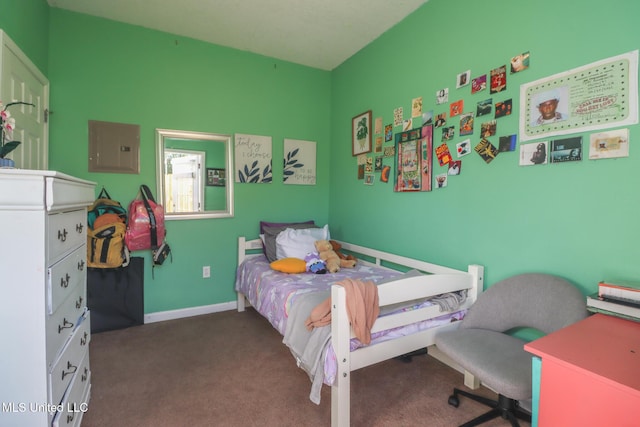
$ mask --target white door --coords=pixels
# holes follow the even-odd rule
[[[202,165],[206,164],[206,153],[200,151],[188,150],[166,149],[165,154],[165,195],[166,199],[164,208],[166,212],[171,213],[198,212],[204,211],[204,177]]]
[[[48,125],[45,114],[49,107],[49,83],[46,78],[31,61],[4,32],[0,30],[1,51],[0,62],[0,100],[5,105],[14,101],[22,101],[34,104],[36,106],[14,105],[9,110],[16,123],[16,128],[13,134],[13,139],[22,143],[6,157],[13,159],[17,168],[45,170],[48,168]]]

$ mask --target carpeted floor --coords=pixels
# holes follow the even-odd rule
[[[321,405],[316,405],[308,399],[311,384],[307,375],[295,365],[295,361],[276,330],[253,310],[241,313],[230,311],[156,323],[92,335],[90,346],[92,379],[91,402],[82,422],[83,427],[114,426],[158,427],[170,426],[331,426],[331,394],[329,386],[323,386]],[[456,426],[486,411],[487,407],[463,398],[457,410],[446,403],[453,386],[462,386],[463,378],[461,374],[429,356],[418,356],[411,363],[389,360],[352,373],[351,410],[351,426]],[[498,418],[483,426],[490,427],[511,425],[506,421]],[[488,396],[496,396],[484,387],[480,392]]]

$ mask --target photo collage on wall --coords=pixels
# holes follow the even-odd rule
[[[584,136],[572,135],[587,130],[602,130],[613,126],[606,121],[598,126],[570,129],[560,123],[585,114],[603,114],[622,125],[638,123],[637,69],[638,51],[607,59],[533,82],[522,81],[532,65],[530,52],[526,51],[515,55],[506,63],[480,73],[473,73],[470,68],[455,75],[455,88],[443,87],[435,91],[431,103],[421,97],[412,98],[410,110],[398,105],[392,112],[393,122],[384,124],[382,117],[375,117],[373,153],[365,152],[358,155],[358,179],[365,179],[365,184],[373,185],[379,172],[379,182],[388,183],[393,172],[395,177],[394,191],[403,192],[431,191],[433,178],[436,189],[447,187],[449,177],[462,175],[462,160],[473,152],[488,165],[497,158],[518,151],[518,165],[525,166],[579,162],[587,158],[593,160],[628,156],[628,129],[613,130]],[[574,76],[577,70],[596,71],[602,79],[613,79],[614,72],[608,72],[606,66],[611,66],[627,78],[623,83],[611,84],[611,96],[603,98],[583,96],[577,86],[590,93],[589,80],[557,88],[564,77]],[[619,94],[635,105],[625,114],[614,115],[613,99]],[[520,87],[520,101],[515,103],[510,93]],[[499,130],[515,128],[514,120],[518,120],[520,134]],[[525,142],[547,136],[545,141]],[[439,174],[435,168],[447,168]],[[410,111],[410,117],[405,117],[405,111]]]

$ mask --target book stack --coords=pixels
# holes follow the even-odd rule
[[[598,292],[587,297],[587,306],[588,310],[626,318],[640,322],[640,281],[601,281],[598,286]]]

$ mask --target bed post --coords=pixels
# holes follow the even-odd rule
[[[245,237],[241,235],[238,239],[238,259],[237,266],[241,265],[245,258],[246,244]],[[241,312],[245,311],[245,296],[241,292],[237,292],[237,312]]]
[[[471,301],[475,302],[480,294],[483,290],[484,284],[484,266],[475,264],[477,265],[468,265],[468,272],[472,277],[473,285],[470,291],[471,295],[467,295],[473,300]]]
[[[473,286],[470,290],[470,297],[474,303],[480,294],[483,290],[484,284],[484,267],[481,265],[468,265],[468,273],[472,276]],[[464,373],[464,385],[468,387],[473,390],[480,388],[480,381],[474,375],[469,372],[465,370]]]
[[[331,286],[332,316],[331,331],[333,348],[336,356],[337,364],[337,371],[335,381],[331,391],[331,427],[349,427],[350,423],[350,377],[351,373],[350,364],[350,344],[351,330],[347,314],[346,305],[346,294],[345,289],[341,286],[335,284]]]

